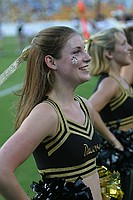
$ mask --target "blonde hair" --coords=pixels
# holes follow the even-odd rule
[[[103,73],[108,73],[108,72],[110,65],[109,60],[106,58],[104,53],[106,49],[107,50],[113,52],[115,48],[115,45],[118,32],[119,33],[123,33],[124,35],[124,31],[120,29],[116,28],[111,28],[99,32],[94,35],[92,35],[88,41],[87,46],[87,51],[88,53],[92,58],[90,65],[90,73],[95,76],[99,75]]]

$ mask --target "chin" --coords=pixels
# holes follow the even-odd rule
[[[121,64],[122,66],[126,66],[131,64],[132,62],[132,61],[128,59],[129,60],[126,60],[122,63]]]
[[[126,66],[131,64],[131,61],[127,62],[123,65]]]
[[[87,82],[91,79],[91,76],[89,75],[84,76],[80,77],[80,84]]]
[[[89,78],[83,80],[83,83],[88,81],[92,78],[91,77],[87,77]]]

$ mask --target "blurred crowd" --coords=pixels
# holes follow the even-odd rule
[[[25,41],[30,41],[34,34],[35,30],[33,30],[33,24],[36,30],[36,23],[41,22],[45,23],[52,20],[66,20],[71,21],[70,25],[71,25],[81,33],[84,31],[82,26],[87,27],[88,31],[85,32],[87,38],[90,34],[105,28],[109,28],[113,26],[119,26],[127,24],[133,24],[133,1],[131,0],[125,1],[121,1],[121,4],[119,4],[119,1],[109,0],[99,0],[95,1],[91,0],[57,0],[59,1],[51,0],[5,0],[0,2],[0,52],[2,49],[2,40],[4,35],[6,35],[4,31],[3,24],[6,24],[6,32],[8,27],[9,23],[13,23],[16,31],[16,35],[18,36],[19,45],[21,50],[25,45]]]
[[[68,18],[67,19],[71,18],[71,14],[72,16],[74,11],[75,12],[77,5],[79,1],[77,0],[57,0],[59,1],[51,0],[37,0],[39,1],[33,0],[3,0],[5,1],[0,1],[0,20],[3,22],[14,22],[21,18],[22,19],[27,22],[32,21],[48,19],[55,19],[55,15],[58,19]],[[89,17],[93,17],[98,18],[102,16],[96,16],[102,13],[99,13],[99,9],[103,9],[102,10],[102,12],[105,17],[110,15],[110,11],[112,10],[112,15],[121,15],[123,11],[126,11],[126,14],[131,13],[132,13],[133,9],[133,4],[132,0],[125,1],[103,0],[99,0],[95,1],[91,0],[81,0],[86,6],[86,8],[90,14]],[[121,2],[121,5],[118,4]],[[100,8],[100,4],[101,4],[101,8]]]

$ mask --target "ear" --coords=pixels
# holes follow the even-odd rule
[[[106,49],[105,51],[104,49],[104,54],[107,59],[111,60],[113,58],[113,54],[112,51]]]
[[[46,55],[44,59],[47,65],[50,69],[56,70],[57,68],[56,62],[54,58],[50,55]]]

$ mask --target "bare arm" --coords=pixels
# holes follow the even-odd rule
[[[109,77],[101,81],[101,83],[99,85],[97,90],[91,95],[89,99],[94,108],[97,112],[99,112],[108,104],[111,99],[117,95],[119,95],[120,90],[119,89],[118,83],[113,79]]]
[[[90,190],[93,191],[93,196],[94,200],[102,200],[100,186],[100,182],[98,172],[95,172],[95,173],[91,175],[83,180],[86,185],[90,187],[88,188],[92,189]]]
[[[94,110],[94,126],[95,128],[104,139],[108,141],[111,145],[120,150],[123,150],[123,146],[122,145],[117,139],[109,130],[105,125],[98,112]]]
[[[114,146],[115,148],[123,150],[123,146],[121,144],[117,139],[109,130],[104,123],[99,113],[105,106],[114,96],[119,94],[119,88],[116,81],[111,78],[105,78],[100,84],[97,91],[92,95],[88,101],[91,103],[92,111],[93,109],[94,126],[95,128],[103,138],[107,140],[110,144]]]
[[[33,110],[27,119],[26,119],[18,130],[12,136],[2,147],[0,150],[0,192],[3,197],[7,200],[28,200],[30,199],[23,190],[21,186],[19,184],[14,174],[15,171],[18,166],[26,160],[45,137],[48,136],[48,133],[52,135],[55,131],[57,126],[58,120],[56,113],[54,111],[52,112],[50,108],[45,105],[40,104],[38,107]]]
[[[111,145],[120,150],[123,150],[123,146],[122,145],[117,139],[109,130],[105,125],[103,121],[100,116],[100,115],[93,107],[90,101],[88,100],[87,104],[89,108],[90,110],[91,108],[91,113],[93,113],[93,116],[92,117],[94,122],[94,126],[98,133],[111,144]]]

